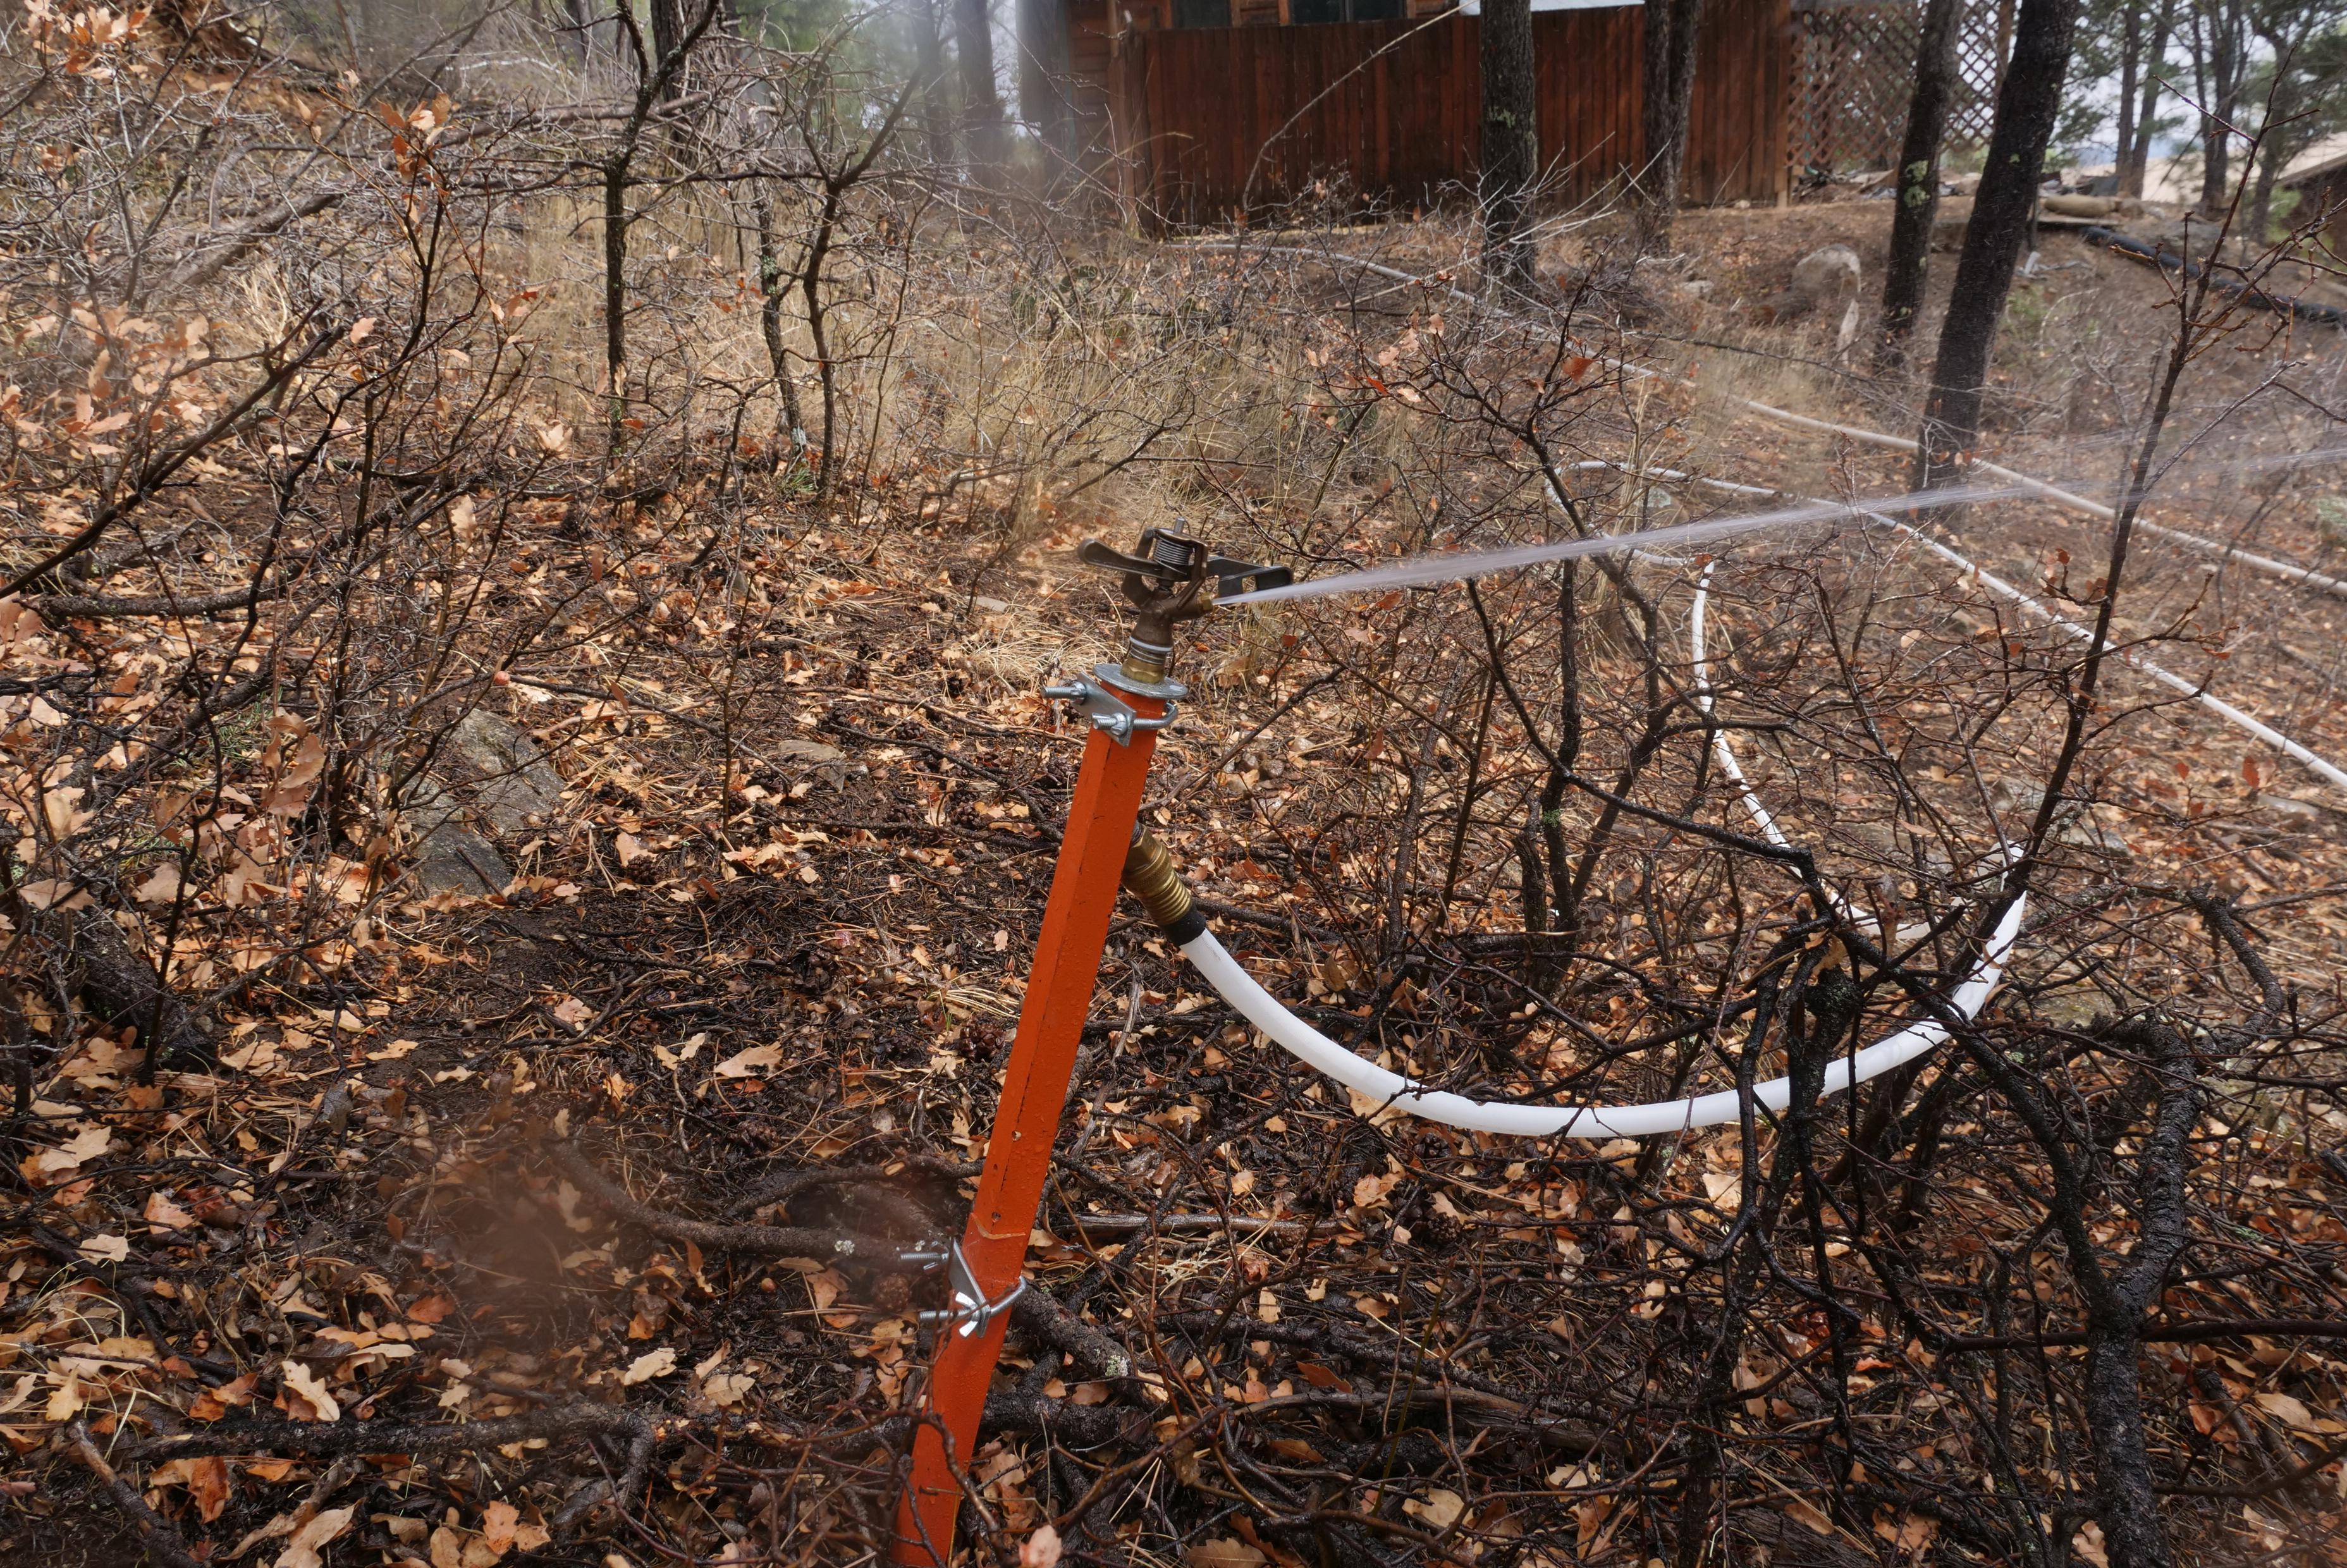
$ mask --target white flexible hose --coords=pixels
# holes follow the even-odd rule
[[[1477,1101],[1449,1091],[1433,1090],[1368,1061],[1297,1018],[1254,980],[1208,931],[1183,945],[1182,950],[1209,985],[1247,1020],[1291,1054],[1362,1097],[1445,1125],[1503,1135],[1599,1139],[1648,1137],[1736,1122],[1743,1116],[1742,1096],[1732,1089],[1688,1099],[1625,1106],[1558,1107]],[[1923,1020],[1827,1067],[1821,1093],[1831,1095],[1927,1053],[1948,1039],[1948,1030],[1936,1020]],[[2024,917],[2024,904],[2018,901],[1997,926],[1980,964],[1950,999],[1951,1009],[1966,1021],[1975,1018],[1997,983]],[[1751,1096],[1755,1106],[1782,1112],[1790,1102],[1790,1080],[1782,1076],[1757,1085]]]
[[[1778,848],[1788,849],[1792,847],[1773,817],[1752,791],[1724,729],[1714,729],[1712,740],[1714,753],[1726,776],[1738,792],[1741,803],[1764,837]],[[1689,632],[1693,673],[1700,711],[1708,718],[1715,709],[1706,647],[1706,633],[1708,589],[1716,563],[1705,563],[1691,610]]]
[[[1741,1120],[1743,1097],[1733,1090],[1686,1099],[1628,1106],[1556,1107],[1480,1101],[1426,1087],[1367,1061],[1300,1020],[1255,981],[1208,930],[1181,947],[1186,958],[1225,1001],[1282,1048],[1359,1096],[1445,1125],[1503,1135],[1599,1139],[1663,1135]],[[1828,1066],[1821,1092],[1831,1095],[1929,1052],[1948,1038],[1944,1025],[1926,1019]],[[2016,901],[1997,926],[1981,962],[1950,999],[1950,1007],[1968,1022],[1976,1016],[2000,978],[2025,914],[2026,897]],[[1713,734],[1714,752],[1762,835],[1781,849],[1792,845],[1749,786],[1723,730]],[[1706,564],[1694,603],[1689,634],[1699,702],[1707,715],[1713,708],[1705,641],[1705,622],[1712,566]],[[1790,1103],[1790,1079],[1782,1076],[1754,1087],[1754,1105],[1780,1112]]]
[[[1744,1097],[1733,1089],[1686,1099],[1626,1106],[1558,1107],[1479,1101],[1425,1086],[1365,1060],[1296,1017],[1253,979],[1207,930],[1181,948],[1208,984],[1243,1017],[1292,1055],[1364,1098],[1444,1125],[1502,1135],[1603,1139],[1656,1136],[1740,1121]],[[1948,1029],[1936,1020],[1922,1020],[1827,1067],[1820,1093],[1832,1095],[1920,1057],[1948,1040]],[[2122,652],[2126,661],[2346,789],[2347,772],[2185,679],[2136,654]],[[2022,897],[2001,918],[1978,965],[1948,1000],[1952,1011],[1967,1022],[1975,1018],[2000,979],[2025,915],[2028,899]],[[2073,637],[2090,638],[2089,631],[1905,522],[1861,507],[1856,515],[1904,535]],[[1781,848],[1790,844],[1749,785],[1723,730],[1713,733],[1714,753],[1762,835]],[[1698,701],[1706,715],[1713,710],[1705,636],[1711,566],[1706,565],[1693,607],[1690,631]],[[1781,1112],[1790,1102],[1790,1079],[1782,1076],[1754,1086],[1753,1105]],[[1764,488],[1712,480],[1713,487],[1749,495],[1780,495]],[[1650,477],[1685,479],[1674,470],[1647,470]]]

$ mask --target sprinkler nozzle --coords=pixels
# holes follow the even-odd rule
[[[1213,607],[1214,598],[1204,591],[1210,579],[1225,597],[1243,589],[1261,590],[1286,585],[1293,579],[1287,568],[1246,563],[1214,555],[1204,543],[1169,529],[1151,528],[1143,532],[1136,554],[1126,554],[1095,540],[1085,540],[1077,552],[1082,563],[1120,573],[1124,594],[1137,609],[1122,672],[1150,685],[1166,682],[1176,624],[1203,616]]]
[[[1137,825],[1122,874],[1122,887],[1142,904],[1153,923],[1176,945],[1187,944],[1205,930],[1205,923],[1163,845],[1143,825]]]

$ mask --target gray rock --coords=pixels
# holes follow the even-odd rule
[[[2083,1029],[2112,1012],[2107,999],[2089,986],[2040,994],[2034,999],[2035,1010],[2046,1022],[2064,1029]]]
[[[2313,830],[2332,827],[2336,822],[2334,809],[2324,804],[2291,796],[2260,792],[2253,798],[2252,806],[2256,813],[2268,823],[2293,829]]]
[[[422,835],[414,874],[417,885],[428,893],[453,891],[472,896],[500,892],[512,882],[514,874],[492,844],[477,834],[446,820]]]
[[[1822,247],[1802,257],[1795,265],[1791,286],[1792,293],[1809,308],[1854,300],[1860,291],[1862,270],[1859,256],[1850,246],[1837,243]]]
[[[836,785],[845,780],[847,766],[846,753],[837,748],[822,743],[797,738],[784,738],[769,743],[768,751],[774,759],[791,767],[818,773],[830,784]]]
[[[561,804],[561,780],[538,743],[513,723],[478,709],[459,721],[441,741],[433,773],[416,783],[403,815],[420,843],[415,878],[427,892],[455,891],[472,894],[502,891],[514,876],[492,839],[513,836],[551,819]]]
[[[438,773],[454,783],[469,788],[473,807],[499,835],[510,835],[550,819],[561,804],[562,782],[541,747],[526,733],[495,714],[477,710],[459,722],[444,743]]]

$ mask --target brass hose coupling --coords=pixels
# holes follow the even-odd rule
[[[1137,824],[1122,873],[1122,886],[1143,905],[1153,922],[1176,945],[1185,944],[1204,932],[1207,925],[1163,845],[1144,825]]]

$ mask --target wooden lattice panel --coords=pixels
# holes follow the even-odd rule
[[[1875,0],[1795,0],[1796,69],[1789,116],[1794,163],[1804,175],[1891,168],[1902,143],[1920,33],[1920,5],[1879,3]],[[1993,2],[1968,6],[1959,25],[1957,51],[1960,83],[1952,109],[1947,142],[1951,149],[1985,144],[2001,65],[2002,12]]]

